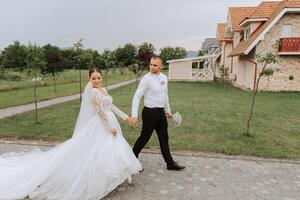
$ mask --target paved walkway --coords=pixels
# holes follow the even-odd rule
[[[134,176],[132,185],[125,187],[119,187],[108,195],[104,200],[207,200],[296,200],[300,199],[300,166],[299,161],[295,161],[287,162],[283,160],[272,160],[258,159],[251,157],[238,157],[219,155],[208,156],[194,155],[182,153],[175,154],[175,159],[180,163],[186,165],[187,169],[181,172],[167,171],[161,156],[157,151],[152,152],[146,151],[140,158],[145,171]],[[6,152],[28,150],[37,146],[32,145],[8,144],[0,141],[0,154]],[[41,146],[42,150],[47,150],[50,146]]]
[[[0,110],[0,119],[18,114],[33,110],[35,109],[35,105],[34,103],[30,103],[30,104],[23,105],[12,107],[1,109]],[[75,95],[67,96],[38,102],[38,108],[42,108],[65,102],[66,102],[81,98],[80,97],[79,93]],[[119,83],[112,85],[107,86],[106,89],[109,90],[115,89],[123,86],[128,85],[135,82],[135,80],[129,80],[131,81],[127,81]]]

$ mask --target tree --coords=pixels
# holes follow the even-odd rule
[[[41,73],[41,69],[46,65],[44,50],[45,49],[41,48],[35,44],[29,44],[28,47],[28,53],[26,58],[25,61],[28,68],[32,69],[34,76],[34,94],[35,106],[35,110],[36,124],[38,124],[38,117],[37,98],[36,92],[37,88],[37,75]]]
[[[93,50],[91,50],[91,56],[90,67],[88,68],[94,67],[98,67],[96,68],[102,69],[104,67],[104,63],[102,59],[101,60],[101,55],[97,52],[99,51]]]
[[[138,47],[137,59],[140,65],[144,66],[142,67],[144,68],[148,67],[150,62],[151,57],[154,55],[155,48],[154,47],[151,43],[148,43],[144,42],[143,44]]]
[[[4,80],[5,78],[5,72],[6,72],[4,67],[2,67],[4,66],[0,64],[0,80]]]
[[[0,52],[0,64],[2,65],[3,56],[3,52],[1,50]]]
[[[165,47],[160,49],[160,57],[162,58],[164,66],[165,65],[167,65],[167,61],[170,60],[175,59],[179,59],[184,58],[187,54],[186,50],[184,49],[186,48],[180,47],[174,47],[176,48],[170,47]]]
[[[63,68],[68,69],[74,69],[76,68],[76,64],[75,57],[77,55],[75,50],[72,48],[68,48],[64,49],[61,49],[62,63]]]
[[[43,74],[47,73],[51,73],[53,78],[53,83],[55,95],[56,93],[56,78],[55,76],[58,71],[62,71],[62,58],[61,53],[58,47],[48,44],[43,47],[45,54],[46,67],[44,71],[43,69],[41,72]]]
[[[111,50],[107,49],[105,49],[103,53],[101,55],[101,59],[105,66],[104,68],[108,70],[109,70],[109,68],[115,67],[113,66],[117,64],[116,63],[115,52]]]
[[[24,45],[20,44],[20,42],[18,41],[14,41],[14,43],[5,48],[3,52],[2,53],[2,65],[6,68],[11,68],[18,69],[21,71],[23,71],[25,69],[26,65],[26,60],[25,62],[27,55],[27,47]]]
[[[155,48],[154,47],[151,43],[148,43],[144,42],[143,44],[138,47],[138,50],[136,58],[138,63],[135,63],[129,66],[129,68],[136,76],[136,80],[138,80],[141,76],[143,73],[143,72],[149,65],[151,57],[154,55]]]
[[[103,53],[101,55],[101,62],[105,63],[104,64],[105,72],[104,80],[105,82],[105,86],[107,86],[108,78],[108,74],[109,68],[111,68],[115,66],[116,64],[115,52],[108,49],[105,49]]]
[[[5,79],[5,69],[2,64],[2,60],[3,56],[2,57],[2,52],[0,52],[0,80],[3,79]]]
[[[133,64],[136,63],[137,48],[132,44],[128,43],[129,44],[126,44],[122,47],[120,47],[115,50],[115,58],[117,62],[117,65],[120,67],[128,66]]]
[[[100,57],[99,53],[95,50],[91,49],[86,49],[81,52],[79,56],[80,58],[80,64],[82,69],[89,69],[93,67],[99,67],[100,63]]]
[[[80,99],[80,103],[82,100],[82,88],[81,73],[81,69],[82,57],[81,55],[83,51],[83,40],[85,39],[81,39],[73,45],[73,47],[76,53],[75,59],[76,67],[79,71],[79,87]]]
[[[202,50],[199,50],[197,56],[204,56],[204,54]]]
[[[258,61],[259,64],[260,62],[263,66],[262,65],[262,69],[259,73],[259,76],[256,82],[256,88],[254,88],[254,92],[253,94],[251,107],[250,114],[248,119],[247,124],[246,136],[250,136],[250,124],[253,114],[255,104],[256,96],[258,92],[259,88],[259,84],[262,77],[265,76],[269,76],[273,75],[273,69],[271,68],[267,68],[268,65],[278,63],[277,58],[276,60],[276,55],[272,53],[267,53],[265,56],[257,55]]]

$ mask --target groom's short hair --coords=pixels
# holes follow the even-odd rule
[[[163,65],[163,59],[158,55],[154,55],[156,54],[152,55],[150,61],[152,59],[156,59],[154,60],[159,59],[161,62],[162,67]]]
[[[162,58],[158,55],[154,55],[156,54],[152,55],[150,60],[153,59],[160,59],[162,62]]]

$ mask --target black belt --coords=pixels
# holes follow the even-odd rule
[[[150,108],[145,106],[144,108],[146,109],[159,110],[164,110],[164,108],[162,107],[158,107]]]

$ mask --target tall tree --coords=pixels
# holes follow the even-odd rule
[[[26,58],[25,61],[28,68],[32,69],[32,71],[34,75],[34,92],[35,110],[36,124],[38,124],[39,123],[38,118],[37,96],[37,77],[39,73],[40,75],[42,69],[44,68],[46,64],[45,59],[44,49],[40,47],[35,44],[29,44],[28,47],[28,53]]]
[[[61,53],[58,47],[48,44],[43,47],[45,54],[46,66],[45,70],[42,71],[43,74],[47,73],[51,73],[53,78],[53,82],[54,89],[55,95],[57,91],[56,86],[56,78],[55,76],[58,72],[63,70],[62,65],[62,58]]]
[[[258,63],[261,63],[262,65],[261,72],[260,70],[258,78],[256,81],[256,88],[254,88],[254,91],[252,99],[251,108],[249,117],[247,121],[247,125],[246,136],[250,136],[250,124],[253,114],[255,105],[256,97],[257,94],[259,90],[259,85],[260,81],[263,76],[269,76],[273,75],[273,68],[267,68],[268,65],[278,63],[277,59],[275,54],[271,53],[267,53],[266,55],[256,55],[258,58]]]
[[[118,66],[121,67],[128,66],[132,64],[136,63],[137,48],[132,44],[128,43],[123,46],[116,49],[115,52],[115,56]]]
[[[79,87],[80,99],[80,103],[82,100],[82,89],[81,72],[82,55],[84,45],[83,44],[83,40],[85,39],[81,39],[73,45],[73,47],[77,55],[75,56],[75,60],[77,67],[77,68],[79,71]]]
[[[4,80],[5,78],[5,73],[6,71],[4,67],[2,67],[4,66],[0,64],[0,80]]]
[[[170,47],[165,47],[160,49],[160,57],[162,58],[164,66],[165,65],[167,65],[167,61],[170,60],[175,59],[179,59],[184,58],[187,54],[186,50],[184,49],[186,48],[180,47],[174,47],[176,48]]]
[[[73,49],[75,48],[68,48],[64,49],[60,49],[62,57],[62,65],[64,69],[75,69],[76,67],[76,61],[75,59],[76,55],[77,55],[75,50]]]
[[[2,63],[5,68],[11,68],[18,69],[21,71],[22,71],[26,68],[26,64],[27,50],[26,46],[21,44],[19,41],[14,41],[14,43],[5,48],[3,52],[2,59]]]
[[[0,52],[0,80],[3,79],[5,79],[5,69],[2,64],[3,55],[1,51]]]
[[[129,67],[131,70],[136,76],[136,80],[138,80],[140,78],[146,68],[147,69],[149,66],[150,60],[151,58],[154,54],[155,49],[153,45],[151,43],[147,43],[145,42],[139,46],[138,49],[137,55],[136,57],[138,62],[139,63],[130,65]]]
[[[98,60],[100,56],[96,50],[90,49],[85,49],[87,50],[83,50],[79,56],[80,56],[80,64],[83,70],[84,69],[88,69],[94,67],[99,67],[96,65],[99,65]]]
[[[105,49],[103,53],[101,55],[101,59],[104,64],[105,72],[104,78],[105,84],[106,87],[108,83],[108,76],[109,68],[112,68],[117,65],[116,64],[115,51],[109,50],[110,49]]]
[[[2,65],[3,57],[3,53],[0,49],[0,65]]]
[[[104,67],[104,63],[102,59],[101,60],[101,56],[97,50],[92,50],[91,53],[91,61],[90,63],[91,67],[96,67],[100,69],[103,69]]]
[[[154,55],[155,50],[154,46],[150,43],[144,42],[143,44],[138,47],[137,59],[139,62],[141,66],[142,64],[143,68],[144,68],[148,67],[150,62],[151,57]]]

